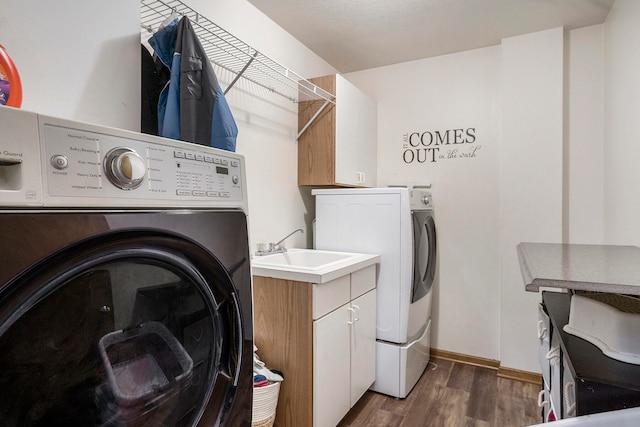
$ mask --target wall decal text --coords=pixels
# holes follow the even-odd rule
[[[482,146],[476,142],[476,128],[470,127],[468,128],[459,128],[453,129],[405,133],[403,136],[403,161],[408,164],[415,163],[432,163],[441,160],[472,158],[476,157]]]

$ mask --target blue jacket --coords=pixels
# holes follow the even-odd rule
[[[238,129],[211,64],[188,18],[184,16],[180,20],[176,19],[153,35],[149,40],[158,58],[170,71],[170,80],[161,91],[158,106],[158,134],[161,136],[214,147],[230,151],[235,151]]]

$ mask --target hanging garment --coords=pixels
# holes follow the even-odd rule
[[[159,30],[148,40],[158,59],[170,72],[169,80],[160,91],[158,105],[158,135],[165,137],[209,146],[235,152],[238,130],[234,119],[210,62],[187,16],[185,16],[173,21]]]
[[[159,135],[158,130],[158,104],[160,92],[169,79],[169,75],[170,71],[159,61],[156,62],[148,48],[141,44],[141,125],[140,132],[153,135]]]

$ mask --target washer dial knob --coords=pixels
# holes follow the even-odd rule
[[[127,190],[134,189],[141,185],[146,174],[146,165],[144,159],[137,153],[131,149],[123,147],[119,147],[109,151],[105,157],[103,165],[105,174],[111,183],[120,188]]]

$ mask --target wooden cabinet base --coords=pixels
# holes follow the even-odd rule
[[[258,349],[258,354],[268,368],[282,371],[285,375],[284,380],[281,384],[275,423],[276,427],[299,427],[312,426],[312,364],[313,358],[312,339],[312,284],[255,276],[253,276],[255,345]]]

